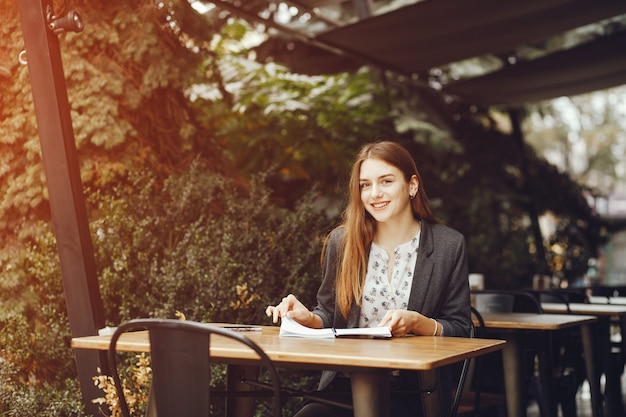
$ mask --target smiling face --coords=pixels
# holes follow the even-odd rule
[[[361,200],[367,212],[378,222],[388,222],[396,220],[405,220],[413,217],[410,196],[416,194],[418,187],[418,182],[415,175],[407,182],[402,172],[396,167],[378,159],[366,159],[361,163],[359,180]]]

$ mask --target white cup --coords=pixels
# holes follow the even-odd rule
[[[476,273],[470,273],[469,276],[469,285],[471,290],[483,290],[484,288],[484,274]]]

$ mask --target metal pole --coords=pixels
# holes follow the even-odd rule
[[[58,39],[57,34],[67,30],[81,31],[83,26],[79,15],[73,11],[68,14],[69,19],[58,19],[54,14],[51,0],[18,0],[25,47],[46,177],[53,225],[57,243],[66,302],[72,337],[95,335],[98,329],[104,327],[103,307],[99,289],[94,255],[83,192]],[[75,353],[79,380],[87,414],[102,415],[90,400],[104,395],[94,385],[92,378],[97,373],[96,368],[100,367],[103,372],[109,372],[104,352],[82,350]]]

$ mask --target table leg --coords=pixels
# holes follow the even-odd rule
[[[603,415],[602,397],[600,385],[600,377],[596,365],[593,338],[592,325],[588,324],[584,324],[581,328],[581,333],[585,362],[587,378],[589,383],[590,389],[592,408],[592,413],[593,417],[602,417]]]
[[[244,378],[248,380],[257,380],[259,373],[259,366],[253,366],[233,365],[231,363],[227,368],[227,392],[246,391],[255,390],[252,386],[240,382]],[[254,415],[255,401],[253,397],[243,397],[239,398],[234,395],[226,398],[226,417],[250,417]]]
[[[388,370],[382,372],[356,372],[350,374],[353,404],[354,417],[390,417],[390,383]]]
[[[440,392],[439,373],[437,370],[419,371],[419,390],[421,394],[423,413],[424,417],[433,417],[444,416],[450,413],[450,404],[442,404]]]
[[[505,388],[507,400],[507,413],[508,417],[526,417],[527,412],[526,389],[524,376],[525,370],[520,366],[523,362],[523,358],[520,337],[516,334],[508,334],[505,338],[507,343],[502,351],[505,384]]]

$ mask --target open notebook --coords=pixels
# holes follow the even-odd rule
[[[291,337],[318,338],[353,337],[384,338],[391,338],[392,336],[388,327],[354,328],[339,329],[329,328],[316,329],[307,327],[300,324],[294,320],[286,317],[281,318],[280,336]]]

